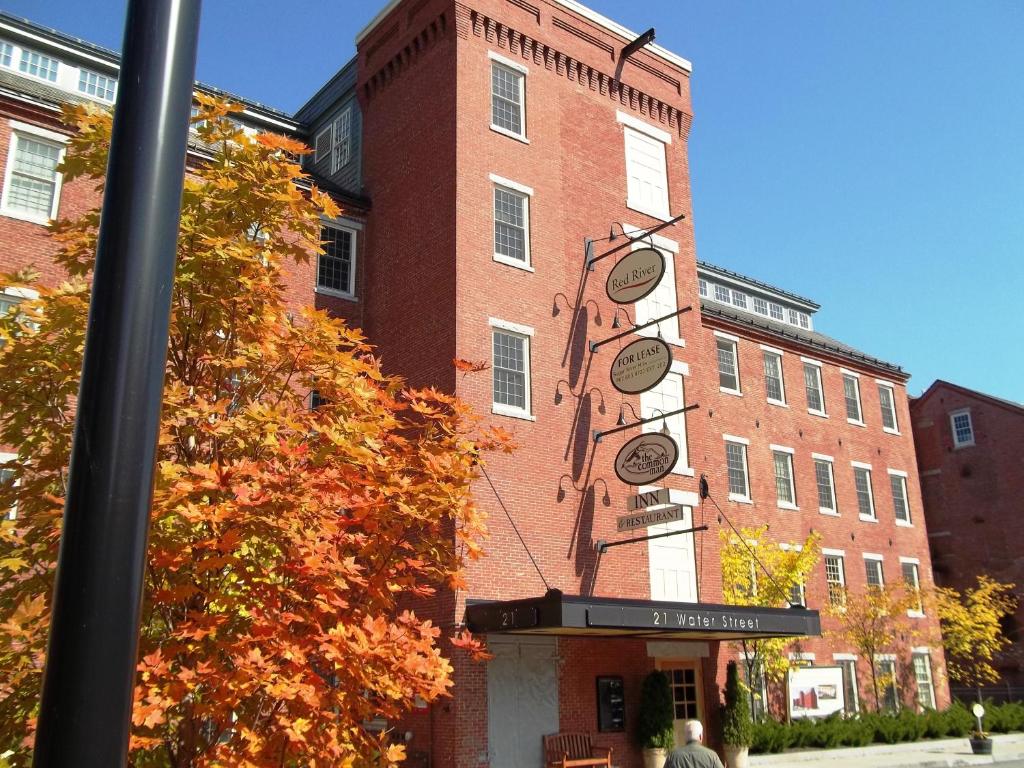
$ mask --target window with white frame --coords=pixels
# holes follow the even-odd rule
[[[810,329],[810,320],[809,315],[803,312],[798,313],[799,322],[799,326],[804,329]]]
[[[79,71],[78,91],[93,96],[101,100],[109,102],[114,101],[117,80],[113,77],[101,74],[82,68]]]
[[[493,358],[493,402],[495,411],[509,415],[530,414],[530,335],[515,332],[502,328],[492,328]]]
[[[658,239],[658,249],[662,254],[665,264],[665,273],[655,289],[645,297],[635,303],[635,321],[638,326],[678,311],[675,275],[675,252],[678,248],[677,243],[666,239]],[[643,335],[655,336],[660,333],[664,340],[674,345],[684,345],[680,336],[678,316],[673,316],[639,332]],[[637,248],[646,246],[639,244]]]
[[[10,483],[16,484],[14,477],[15,474],[13,464],[17,458],[16,454],[4,453],[0,453],[0,486]],[[9,519],[15,519],[17,515],[17,510],[16,503],[0,514]]]
[[[895,408],[894,388],[890,385],[878,382],[877,386],[878,390],[883,430],[889,432],[898,433],[898,423]]]
[[[971,446],[975,444],[973,425],[971,415],[968,409],[955,411],[950,414],[950,420],[954,444],[954,448],[959,448]]]
[[[834,655],[834,659],[837,665],[841,667],[842,671],[844,692],[844,712],[849,715],[855,715],[859,709],[859,703],[857,673],[856,668],[856,659],[844,656]]]
[[[864,554],[864,558],[866,577],[866,582],[869,587],[873,587],[881,589],[884,585],[883,562],[881,556]]]
[[[326,127],[321,130],[316,136],[314,142],[314,163],[318,163],[330,157],[333,138],[333,123],[329,123]]]
[[[763,357],[767,400],[771,403],[785,405],[785,394],[781,353],[774,351],[763,349]]]
[[[924,615],[924,609],[920,586],[919,563],[915,558],[900,558],[901,570],[903,581],[906,589],[916,596],[916,607],[908,610],[908,615],[920,617]]]
[[[350,162],[352,151],[352,134],[351,130],[352,116],[352,107],[348,106],[334,120],[332,126],[333,137],[332,141],[331,174],[337,173]]]
[[[27,49],[23,48],[19,64],[20,72],[52,82],[56,82],[59,64],[58,59]]]
[[[13,46],[11,43],[4,41],[0,41],[0,65],[7,67],[12,66]]]
[[[749,501],[750,497],[747,458],[747,447],[745,443],[734,440],[725,439],[729,496],[730,500]]]
[[[660,431],[664,426],[668,428],[670,435],[679,447],[679,455],[677,461],[673,468],[673,472],[689,475],[685,414],[675,414],[658,421],[657,416],[684,408],[684,382],[681,374],[669,372],[658,385],[640,395],[640,414],[643,419],[652,418],[656,420],[642,426],[644,432]]]
[[[497,184],[494,188],[494,256],[499,261],[510,260],[516,264],[529,265],[529,198],[527,194]]]
[[[788,601],[791,606],[806,606],[806,596],[805,585],[802,580],[794,580],[790,586],[788,597]]]
[[[859,379],[856,375],[846,372],[842,373],[847,419],[851,423],[863,424],[860,392]]]
[[[799,312],[791,308],[788,311],[788,319],[790,324],[795,325],[799,325]]]
[[[767,316],[769,312],[768,308],[768,304],[766,300],[758,297],[753,297],[753,308],[756,313]]]
[[[703,297],[708,297],[709,293],[708,284],[706,280],[702,278],[698,279],[699,289],[699,295]]]
[[[332,225],[324,225],[321,229],[321,246],[325,252],[318,255],[317,288],[348,297],[355,296],[355,257],[356,231]]]
[[[505,64],[491,60],[491,127],[518,137],[525,137],[525,73]]]
[[[625,124],[624,129],[627,184],[627,207],[658,218],[670,219],[665,142]]]
[[[921,709],[935,709],[936,705],[930,658],[930,653],[915,651],[912,655],[912,662],[917,690],[916,700]]]
[[[803,370],[808,411],[821,415],[826,415],[825,403],[822,386],[821,365],[810,362],[804,361]]]
[[[755,723],[762,722],[766,716],[766,707],[767,693],[766,678],[763,666],[760,659],[752,660],[748,659],[741,659],[740,665],[744,682],[750,692],[753,705],[751,713],[752,718]]]
[[[815,455],[813,458],[815,470],[815,476],[818,496],[819,512],[827,514],[838,514],[834,480],[833,459]]]
[[[721,285],[716,284],[714,287],[715,297],[716,301],[723,303],[730,303],[731,296],[730,289],[727,288]]]
[[[873,502],[873,497],[870,466],[854,464],[853,468],[856,493],[858,501],[858,510],[861,519],[870,520],[875,520],[875,510]]]
[[[824,563],[829,604],[835,606],[845,606],[845,579],[844,558],[842,554],[825,552],[824,557]]]
[[[901,472],[890,470],[889,475],[894,507],[894,513],[897,523],[911,524],[911,521],[907,491],[907,475]]]
[[[796,498],[792,457],[792,451],[773,445],[772,451],[775,482],[777,494],[777,502],[780,507],[796,508]]]
[[[736,394],[740,393],[740,383],[738,365],[737,343],[735,339],[717,336],[716,341],[720,390]]]
[[[45,223],[57,214],[61,176],[56,169],[63,157],[64,145],[59,134],[19,124],[12,133],[4,187],[0,210],[15,217]]]
[[[732,303],[736,306],[745,309],[748,307],[748,298],[746,294],[739,291],[733,290],[732,293]]]
[[[784,319],[783,306],[773,302],[769,304],[770,310],[770,315],[772,319],[782,322]]]
[[[882,710],[893,712],[899,711],[899,700],[897,686],[897,678],[896,661],[894,657],[878,657],[876,661],[876,679],[881,690],[879,703]]]

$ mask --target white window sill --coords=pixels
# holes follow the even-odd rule
[[[851,419],[848,416],[847,421],[849,424],[861,427],[866,427],[866,423],[860,420]]]
[[[743,396],[741,391],[727,388],[720,386],[720,392],[726,394],[739,397]]]
[[[780,401],[769,398],[767,398],[767,403],[778,407],[789,408],[788,404],[784,401]]]
[[[324,287],[318,286],[315,289],[315,293],[352,302],[358,302],[358,298],[353,294]]]
[[[495,132],[518,141],[525,144],[530,144],[529,140],[525,135],[519,134],[499,126],[491,124],[490,129]]]
[[[663,222],[671,221],[672,217],[669,212],[659,210],[655,211],[644,207],[638,203],[627,200],[626,205],[629,209],[643,214],[659,220]]]
[[[925,618],[925,613],[920,611],[908,610],[906,615],[910,618]]]
[[[492,255],[494,261],[511,267],[532,273],[535,272],[535,268],[523,261],[501,254],[496,253]]]
[[[535,416],[523,410],[499,404],[492,404],[492,413],[503,416],[534,422],[537,420]]]
[[[690,467],[677,467],[672,469],[672,474],[675,474],[690,477],[695,477],[695,472],[694,468]]]
[[[777,507],[782,510],[794,511],[798,511],[800,510],[799,506],[789,503],[779,501],[781,502],[777,502]]]
[[[49,226],[51,219],[50,217],[11,209],[4,208],[0,210],[0,215],[14,219],[28,222],[44,226]]]
[[[902,433],[898,429],[894,429],[883,427],[883,432],[893,435],[899,436]]]
[[[753,504],[752,500],[748,497],[732,493],[729,493],[728,497],[729,501],[745,504],[751,505]]]
[[[812,409],[808,409],[808,413],[815,416],[823,418],[829,418],[827,412]]]
[[[857,515],[862,522],[878,523],[879,522],[878,518],[874,516],[870,516],[862,514]]]
[[[820,507],[818,508],[819,514],[829,516],[836,517],[840,517],[840,513],[838,511]]]
[[[954,444],[954,450],[958,450],[966,448],[972,447],[976,444],[973,442],[968,442],[970,443]]]
[[[912,528],[913,526],[912,522],[902,520],[897,518],[895,521],[895,525],[898,527]]]

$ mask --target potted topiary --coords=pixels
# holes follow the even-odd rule
[[[643,750],[644,768],[663,768],[668,752],[674,745],[673,730],[674,708],[670,683],[664,672],[656,670],[646,676],[643,682],[638,715],[638,738]]]
[[[753,738],[753,728],[746,696],[741,689],[736,661],[730,661],[727,666],[727,675],[725,693],[725,705],[723,711],[723,742],[725,754],[725,761],[729,768],[747,768],[749,748]]]

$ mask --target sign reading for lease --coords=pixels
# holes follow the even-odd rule
[[[679,456],[678,446],[670,436],[657,432],[641,434],[627,441],[620,450],[616,458],[614,468],[619,479],[630,485],[652,485],[671,472]]]
[[[657,509],[638,511],[634,513],[617,518],[617,531],[621,532],[675,521],[684,520],[684,507],[677,505],[673,505]]]
[[[656,249],[647,247],[635,250],[629,253],[617,262],[610,272],[606,282],[606,293],[613,302],[620,304],[628,304],[640,300],[656,289],[666,269],[664,256]]]
[[[658,385],[670,371],[672,360],[672,354],[668,344],[659,338],[646,338],[634,341],[619,351],[612,364],[610,372],[611,382],[615,389],[624,394],[638,394],[649,390]]]

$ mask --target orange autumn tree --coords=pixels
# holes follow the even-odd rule
[[[405,389],[400,380],[386,376],[360,334],[322,312],[286,306],[283,271],[287,262],[306,262],[319,247],[320,217],[339,213],[326,194],[298,188],[300,144],[275,135],[248,136],[227,118],[230,106],[203,100],[199,135],[211,156],[187,175],[184,191],[148,560],[131,751],[134,766],[335,766],[395,763],[403,752],[363,726],[369,720],[398,717],[418,698],[434,701],[453,685],[440,627],[409,610],[412,601],[458,585],[463,557],[478,557],[484,522],[469,493],[479,455],[501,443],[479,428],[463,403],[438,391]],[[53,291],[33,284],[28,275],[4,276],[4,284],[34,288],[41,294],[0,319],[0,443],[17,447],[10,477],[0,484],[0,509],[17,508],[0,529],[0,752],[13,751],[13,765],[28,765],[38,703],[99,215],[95,210],[52,227],[70,281]],[[111,125],[109,114],[77,106],[65,115],[74,128],[63,169],[65,180],[88,179],[102,189]],[[474,642],[461,634],[449,640],[475,651]]]

